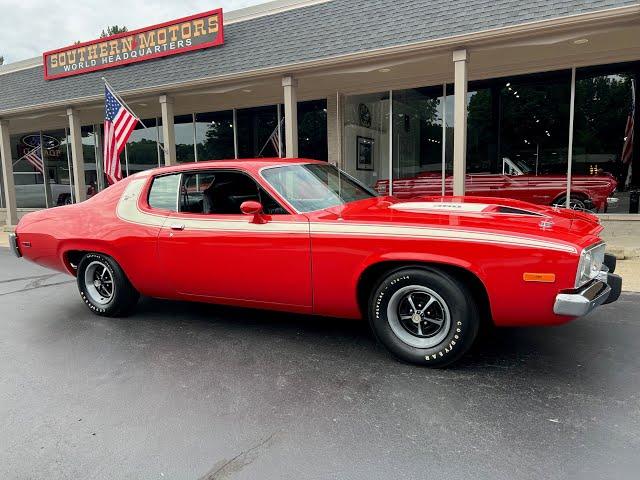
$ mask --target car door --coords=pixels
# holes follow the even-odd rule
[[[169,278],[178,294],[243,304],[265,304],[311,308],[311,269],[309,223],[307,217],[287,211],[262,189],[248,173],[239,170],[213,169],[212,170],[183,173],[180,185],[179,209],[168,218],[159,235],[159,255]],[[241,214],[240,205],[247,200],[259,200],[265,208],[265,214],[257,216]]]

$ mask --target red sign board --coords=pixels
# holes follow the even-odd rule
[[[221,9],[207,12],[148,27],[62,48],[44,53],[43,58],[45,79],[50,80],[128,64],[209,47],[218,46],[224,44],[223,21],[223,14]]]

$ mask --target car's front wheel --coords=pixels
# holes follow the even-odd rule
[[[444,367],[456,361],[470,349],[478,333],[479,325],[478,309],[471,294],[462,282],[448,274],[435,269],[419,268],[406,268],[394,271],[385,277],[371,296],[369,316],[370,323],[376,337],[389,351],[402,360],[416,364],[435,367]]]
[[[139,294],[131,284],[122,269],[113,258],[99,253],[88,253],[83,257],[78,266],[77,275],[77,283],[81,297],[86,305],[95,313],[102,316],[113,317],[127,315],[138,301]]]

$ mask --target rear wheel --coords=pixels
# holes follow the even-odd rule
[[[592,201],[588,198],[581,196],[572,194],[570,198],[569,204],[569,208],[574,210],[581,211],[585,211],[589,212],[594,210],[595,208]],[[566,196],[560,198],[553,202],[553,206],[566,207]]]
[[[85,304],[96,314],[109,317],[122,316],[128,314],[138,301],[139,294],[131,284],[120,266],[111,257],[96,253],[89,253],[84,256],[78,266],[77,281],[80,294]]]
[[[393,272],[383,279],[372,295],[370,302],[369,321],[376,337],[389,351],[402,360],[416,364],[435,367],[444,367],[456,361],[470,349],[478,333],[479,321],[477,307],[470,292],[458,279],[434,269],[404,268]]]

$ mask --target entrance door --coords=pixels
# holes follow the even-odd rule
[[[176,291],[181,294],[237,303],[285,305],[311,308],[311,270],[309,228],[308,219],[303,215],[291,214],[283,208],[247,174],[237,170],[213,169],[183,174],[180,189],[179,212],[172,214],[163,227],[159,237],[159,254]],[[264,215],[257,217],[241,214],[240,205],[249,200],[260,201],[264,209]]]

